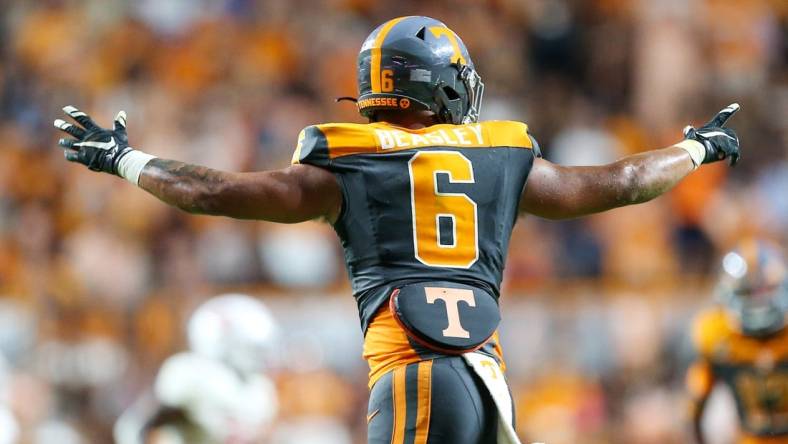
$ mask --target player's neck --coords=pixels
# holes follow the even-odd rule
[[[376,121],[392,125],[410,129],[419,129],[434,125],[439,123],[436,119],[434,114],[430,112],[415,112],[411,113],[393,112],[382,112],[377,117]]]

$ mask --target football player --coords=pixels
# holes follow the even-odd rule
[[[497,334],[499,288],[512,229],[519,215],[532,214],[552,219],[571,218],[654,199],[707,162],[739,160],[739,141],[734,131],[723,126],[738,109],[736,103],[725,108],[701,128],[685,127],[683,140],[665,148],[630,156],[603,167],[564,167],[541,159],[538,145],[523,122],[479,120],[484,85],[461,38],[441,22],[428,17],[412,16],[392,19],[377,27],[362,44],[358,59],[358,108],[369,124],[326,124],[309,126],[300,133],[291,166],[272,171],[240,173],[222,171],[162,158],[131,148],[126,131],[126,113],[119,112],[112,129],[101,128],[83,112],[69,105],[63,109],[77,124],[57,119],[54,125],[73,137],[60,140],[66,159],[95,170],[120,176],[169,204],[189,212],[288,223],[321,218],[333,226],[341,240],[365,339],[363,353],[370,367],[369,384],[368,439],[369,443],[438,443],[475,444],[518,441],[512,423],[512,403],[503,373],[505,367]]]
[[[278,328],[267,307],[261,302],[249,296],[237,294],[227,294],[210,299],[198,307],[188,322],[187,333],[190,350],[173,355],[163,363],[157,375],[152,393],[145,394],[121,416],[114,427],[115,441],[119,444],[246,444],[259,443],[268,432],[277,410],[277,400],[274,385],[262,372],[274,358]]]
[[[736,401],[740,427],[740,443],[788,443],[788,332],[785,328],[785,318],[788,311],[788,271],[780,250],[769,244],[753,240],[744,242],[736,250],[724,255],[718,293],[721,304],[700,314],[693,325],[693,337],[699,356],[688,372],[687,385],[692,398],[692,418],[697,442],[704,443],[701,422],[707,399],[718,382],[730,388]]]

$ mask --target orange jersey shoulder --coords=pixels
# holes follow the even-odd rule
[[[462,125],[441,124],[418,129],[410,129],[396,126],[381,122],[366,124],[340,123],[331,123],[311,126],[306,128],[301,132],[296,150],[293,157],[293,163],[314,163],[315,159],[325,162],[339,157],[362,154],[372,154],[414,149],[435,147],[462,148],[477,148],[508,147],[533,149],[533,143],[528,134],[528,127],[525,123],[512,121],[488,121]]]
[[[710,361],[734,364],[754,364],[768,356],[769,360],[788,361],[788,330],[783,330],[766,338],[756,338],[742,334],[738,329],[732,316],[723,307],[715,307],[700,313],[693,324],[693,342],[699,354]]]
[[[720,347],[724,347],[729,341],[734,332],[727,314],[719,307],[714,307],[703,311],[697,315],[692,324],[692,341],[695,348],[699,355],[710,359]]]

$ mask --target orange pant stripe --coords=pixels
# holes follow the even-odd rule
[[[403,444],[405,435],[406,411],[406,372],[407,366],[402,366],[394,370],[393,374],[392,385],[394,408],[394,422],[392,434],[391,444]]]
[[[417,406],[416,429],[414,444],[426,444],[428,439],[429,431],[431,407],[431,390],[432,368],[433,360],[420,362],[418,365],[418,395]]]

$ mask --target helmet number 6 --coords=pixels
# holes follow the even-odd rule
[[[381,71],[381,92],[391,92],[394,90],[393,71],[390,69],[385,69]]]
[[[408,163],[411,189],[411,203],[415,258],[425,265],[436,267],[469,268],[478,260],[477,204],[465,193],[440,192],[438,188],[438,174],[448,175],[448,183],[475,183],[472,162],[461,153],[454,151],[418,151]]]

